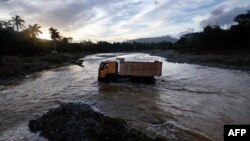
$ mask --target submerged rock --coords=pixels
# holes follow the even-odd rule
[[[111,118],[97,112],[92,109],[89,105],[80,103],[69,103],[67,104],[63,104],[57,108],[51,110],[42,116],[34,120],[30,120],[29,125],[30,130],[33,132],[41,131],[41,135],[48,139],[52,141],[112,141],[153,141],[154,139],[149,138],[138,130],[129,128],[124,120],[116,118]]]

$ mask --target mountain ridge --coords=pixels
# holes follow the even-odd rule
[[[171,42],[173,43],[177,41],[179,39],[169,36],[161,36],[159,37],[153,37],[139,38],[126,41],[126,42],[130,42],[131,44],[131,42],[146,43],[157,43],[165,41],[167,42]]]

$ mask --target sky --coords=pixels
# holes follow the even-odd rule
[[[63,37],[73,37],[74,41],[81,41],[83,40],[119,42],[138,38],[164,36],[168,35],[177,38],[186,33],[201,31],[208,24],[213,25],[217,24],[223,27],[228,27],[234,23],[233,18],[239,14],[246,13],[246,10],[250,10],[250,0],[31,0],[0,0],[0,20],[10,20],[13,16],[18,15],[25,20],[25,26],[28,27],[28,25],[39,24],[43,33],[39,36],[42,38],[49,39],[50,37],[48,29],[51,27],[57,28]]]

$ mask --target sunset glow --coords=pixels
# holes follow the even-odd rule
[[[71,0],[53,0],[55,1],[41,0],[32,1],[26,0],[10,0],[8,1],[1,2],[0,9],[0,16],[5,19],[10,18],[15,15],[18,15],[27,22],[25,22],[26,26],[30,24],[38,24],[42,27],[43,35],[40,35],[41,38],[50,39],[47,29],[51,27],[51,26],[57,29],[64,35],[73,37],[75,41],[86,40],[96,40],[119,41],[143,37],[149,37],[166,35],[170,35],[174,37],[179,37],[185,33],[199,31],[203,30],[203,27],[209,24],[213,25],[216,24],[226,27],[234,23],[233,18],[237,15],[244,12],[250,8],[250,0],[244,0],[172,0],[128,0],[124,1],[116,0],[77,0],[79,1]]]

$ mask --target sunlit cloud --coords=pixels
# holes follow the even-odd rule
[[[20,15],[26,22],[26,26],[37,23],[42,26],[43,35],[39,36],[43,38],[49,38],[48,28],[52,27],[56,28],[61,32],[63,36],[69,36],[73,37],[75,41],[88,40],[92,40],[97,41],[101,40],[114,41],[123,41],[135,38],[169,35],[179,37],[182,33],[200,31],[207,24],[233,24],[233,17],[243,11],[250,7],[250,0],[165,0],[95,0],[32,0],[11,0],[4,2],[0,2],[0,20],[6,20],[15,15]],[[237,12],[233,9],[242,9]]]

